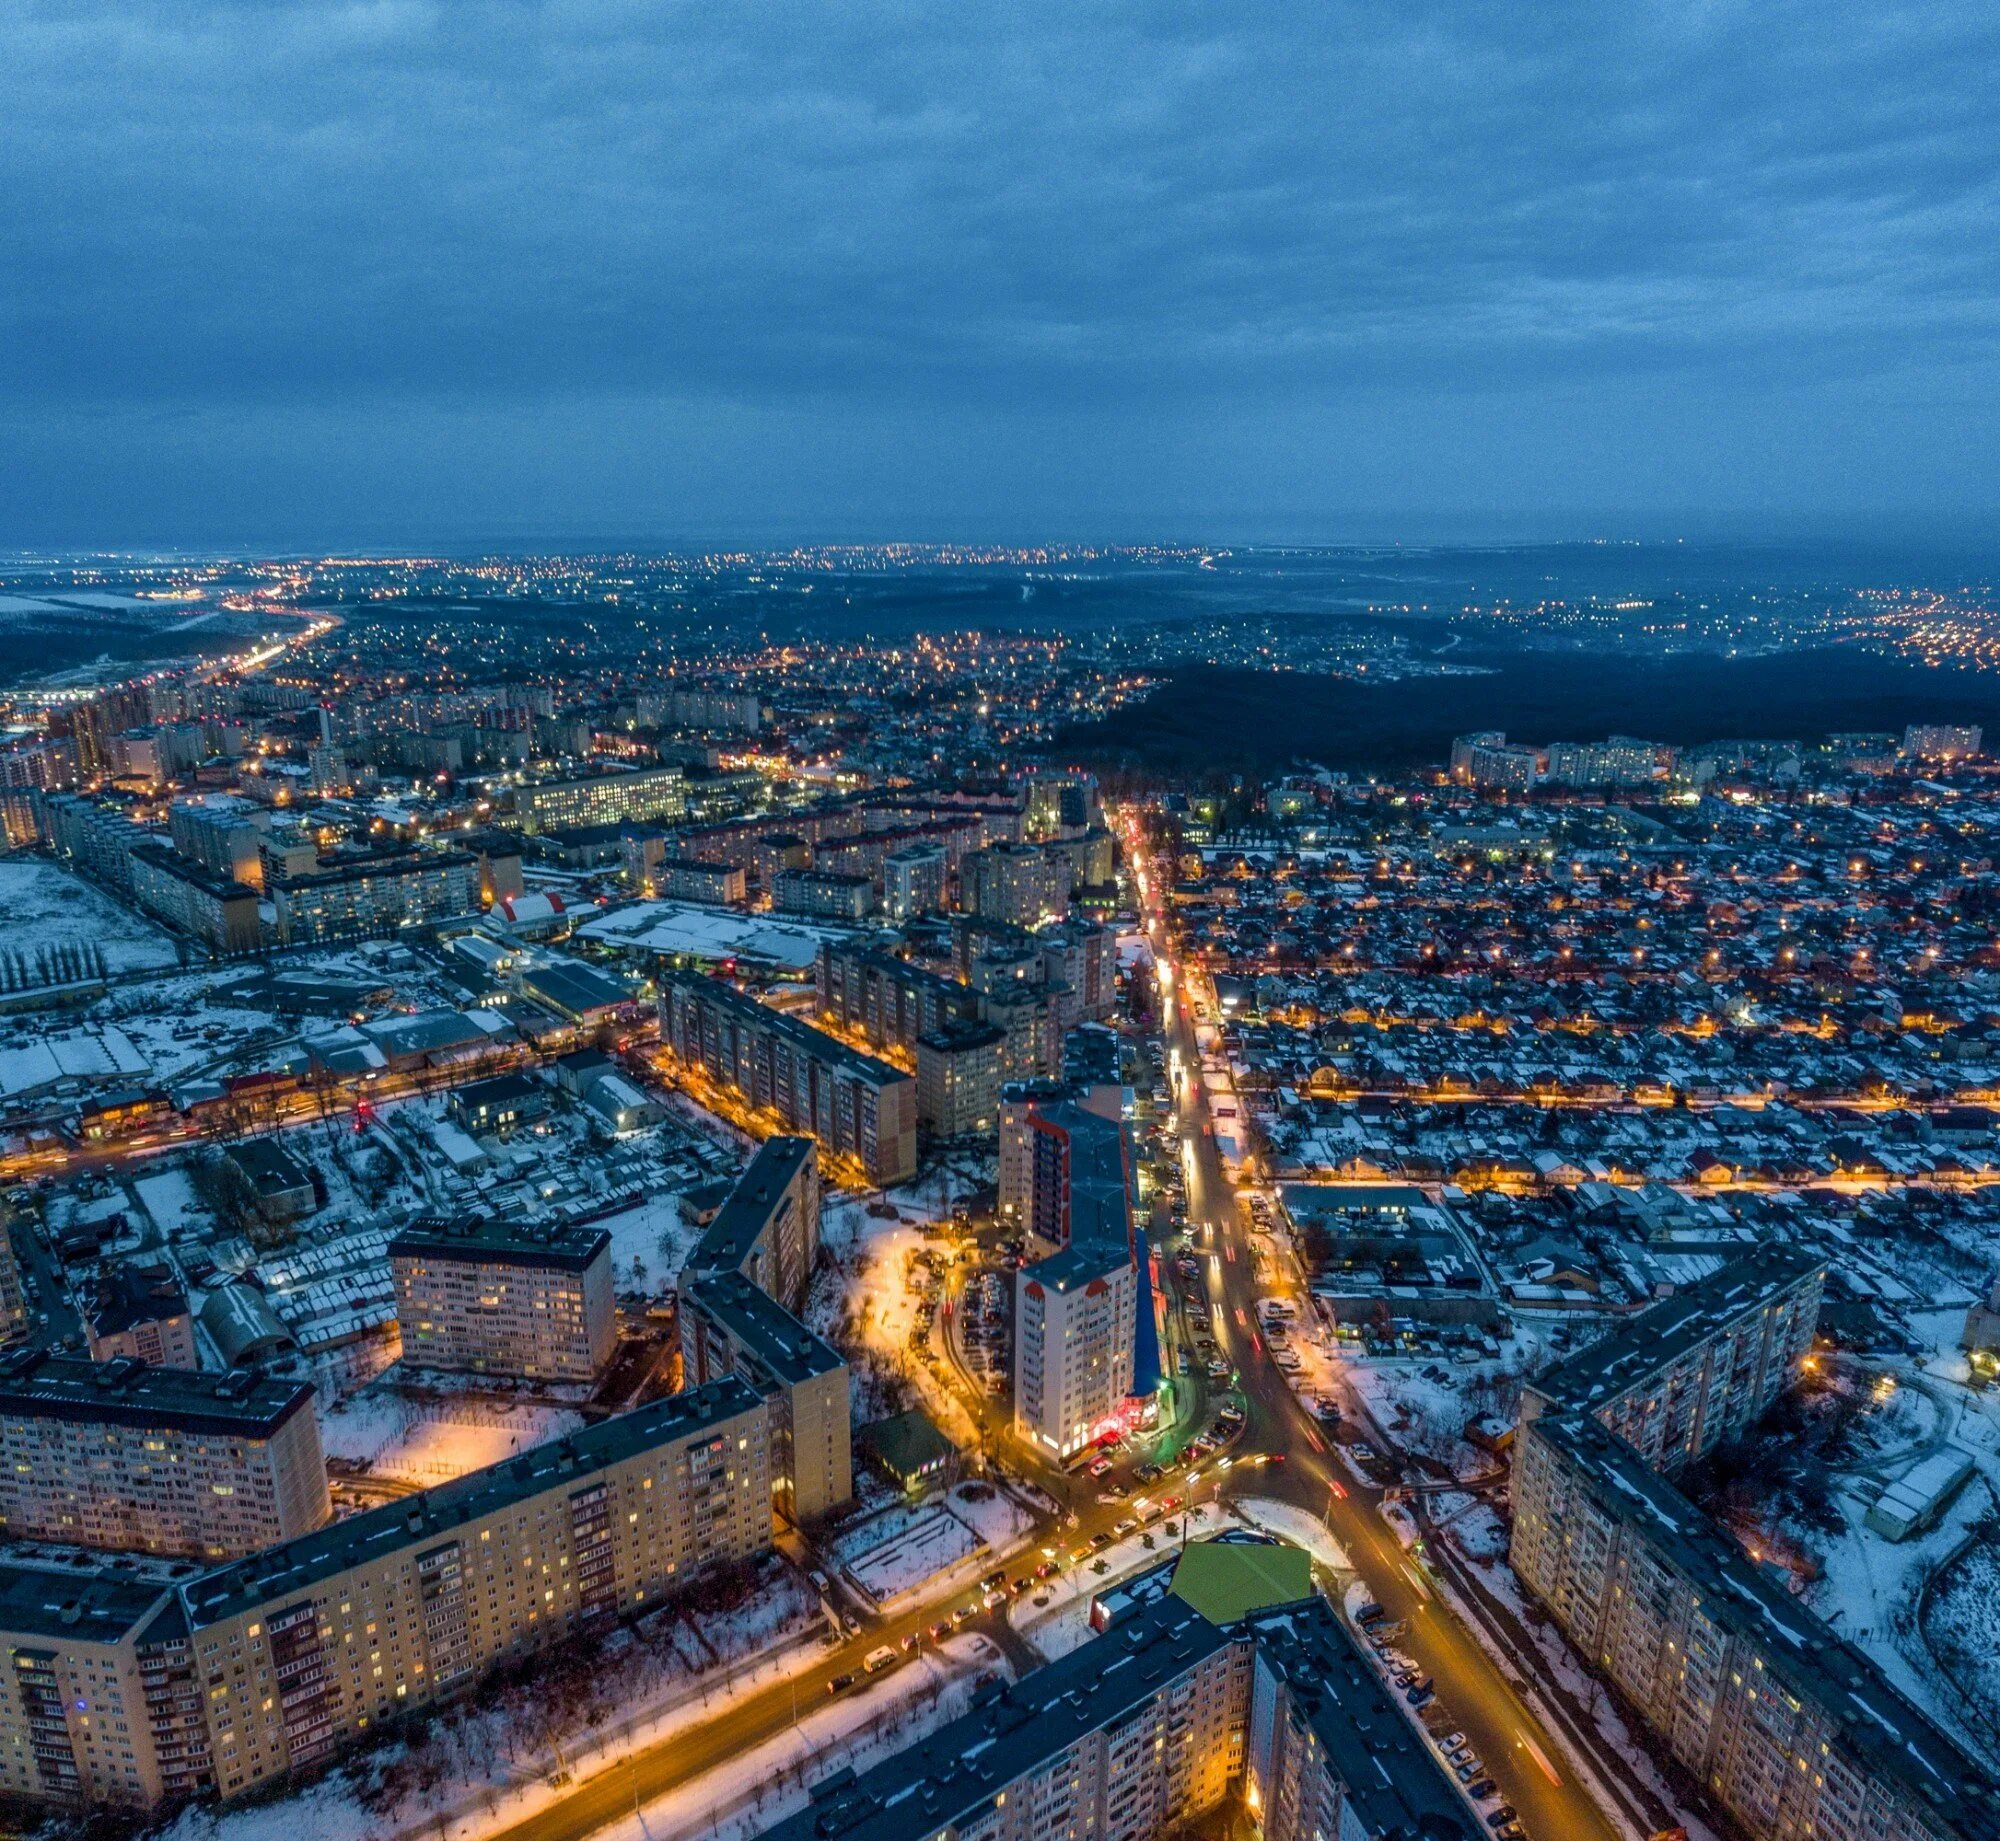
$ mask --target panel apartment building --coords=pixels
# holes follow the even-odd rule
[[[686,809],[684,773],[677,765],[622,772],[611,772],[564,780],[546,780],[517,787],[513,800],[518,828],[531,835],[576,828],[681,819]]]
[[[1741,1433],[1765,1413],[1789,1384],[1812,1342],[1824,1280],[1824,1262],[1793,1247],[1759,1248],[1634,1316],[1626,1324],[1524,1386],[1520,1410],[1523,1426],[1548,1409],[1590,1413],[1655,1467],[1669,1475]]]
[[[1771,1582],[1671,1484],[1670,1475],[1750,1426],[1778,1397],[1813,1338],[1824,1265],[1798,1248],[1763,1248],[1646,1311],[1527,1388],[1513,1463],[1510,1560],[1523,1584],[1551,1613],[1570,1642],[1756,1841],[1971,1841],[2000,1834],[2000,1792],[1989,1775],[1893,1688],[1873,1663]]]
[[[1558,1414],[1537,1418],[1519,1442],[1513,1485],[1515,1519],[1509,1558],[1522,1582],[1549,1609],[1571,1643],[1750,1835],[1768,1841],[1987,1841],[2000,1833],[2000,1793],[1991,1777],[1892,1686],[1873,1662],[1766,1577],[1736,1545],[1628,1446],[1588,1415]]]
[[[0,1358],[0,1536],[213,1560],[244,1554],[319,1528],[328,1520],[330,1501],[311,1384],[232,1373],[219,1375],[150,1365],[126,1356],[101,1363],[19,1348]]]
[[[271,891],[279,940],[288,946],[387,936],[405,928],[478,912],[479,858],[464,851],[376,853],[348,860],[330,859],[310,873],[274,880]]]
[[[487,1468],[177,1584],[0,1564],[0,1647],[11,1659],[12,1689],[0,1688],[0,1792],[70,1807],[101,1804],[144,1810],[192,1796],[241,1797],[315,1765],[399,1715],[437,1705],[468,1690],[492,1667],[663,1600],[709,1566],[749,1560],[769,1546],[769,1484],[764,1407],[744,1384],[731,1379],[588,1427]]]
[[[980,1700],[966,1715],[858,1777],[841,1773],[819,1788],[810,1807],[765,1831],[762,1841],[1159,1841],[1243,1795],[1260,1817],[1266,1841],[1470,1841],[1476,1830],[1468,1809],[1328,1607],[1315,1599],[1221,1628],[1170,1594],[1057,1660]]]
[[[917,1151],[915,1083],[911,1076],[741,992],[724,982],[688,972],[669,972],[662,980],[662,1040],[677,1060],[740,1096],[751,1108],[772,1114],[785,1130],[812,1135],[827,1154],[854,1158],[871,1181],[886,1187],[907,1181],[915,1174]]]
[[[414,1366],[550,1381],[592,1382],[601,1375],[615,1350],[617,1335],[608,1231],[433,1216],[419,1218],[389,1242],[388,1255],[395,1286],[404,1360]]]
[[[685,1263],[680,1284],[680,1327],[684,1385],[695,1386],[731,1373],[747,1381],[763,1398],[770,1416],[774,1509],[794,1524],[816,1521],[853,1499],[851,1399],[847,1364],[802,1321],[818,1242],[822,1193],[815,1143],[809,1138],[775,1137],[761,1146]]]

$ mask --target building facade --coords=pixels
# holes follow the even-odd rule
[[[916,1171],[917,1133],[914,1080],[907,1074],[717,980],[677,971],[662,979],[662,1039],[676,1059],[738,1095],[752,1108],[769,1112],[786,1131],[811,1134],[828,1154],[853,1158],[872,1182],[888,1187],[909,1180]]]
[[[515,811],[518,827],[528,834],[634,822],[680,819],[686,810],[684,773],[679,766],[659,767],[524,784],[515,791]]]
[[[609,1233],[603,1229],[530,1227],[491,1220],[425,1217],[389,1241],[388,1254],[396,1291],[404,1360],[418,1367],[564,1382],[592,1382],[603,1372],[617,1344]]]
[[[503,1462],[174,1585],[0,1565],[0,1649],[12,1659],[13,1693],[0,1692],[0,1789],[62,1807],[103,1804],[143,1810],[188,1797],[238,1798],[315,1767],[394,1720],[462,1696],[497,1663],[518,1659],[657,1604],[710,1567],[748,1561],[768,1548],[770,1487],[763,1403],[733,1378],[602,1422]]]
[[[1016,1272],[1014,1366],[1016,1432],[1044,1451],[1065,1459],[1101,1434],[1132,1394],[1139,1281],[1131,1253],[1122,1246],[1084,1243],[1071,1247]]]
[[[311,1385],[235,1372],[219,1375],[151,1366],[127,1357],[100,1364],[22,1348],[0,1358],[0,1533],[10,1538],[209,1559],[246,1554],[319,1528],[331,1507]]]
[[[440,919],[469,915],[478,912],[478,859],[467,852],[377,854],[350,861],[328,861],[308,875],[277,880],[271,891],[279,940],[287,945],[314,944],[382,936]]]

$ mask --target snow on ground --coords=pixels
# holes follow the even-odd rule
[[[1032,1514],[1003,1489],[994,1484],[969,1482],[959,1484],[944,1498],[945,1504],[956,1518],[968,1525],[995,1554],[1009,1551],[1033,1526]]]
[[[132,1186],[163,1238],[170,1242],[202,1235],[214,1227],[214,1218],[197,1198],[189,1172],[182,1168],[156,1170],[135,1180]]]
[[[1179,1555],[1181,1541],[1164,1524],[1116,1542],[1093,1557],[1079,1562],[1054,1544],[1050,1552],[1063,1551],[1063,1571],[1011,1605],[1007,1613],[1010,1623],[1049,1661],[1089,1640],[1088,1614],[1094,1597],[1132,1576]],[[1222,1521],[1211,1504],[1203,1503],[1193,1511],[1193,1539],[1205,1538],[1219,1531]]]
[[[460,1399],[445,1401],[421,1399],[377,1382],[321,1416],[321,1437],[326,1456],[369,1465],[371,1472],[429,1486],[499,1462],[528,1448],[578,1429],[584,1423],[576,1412],[521,1402]]]
[[[951,1571],[982,1548],[978,1538],[970,1529],[937,1506],[915,1511],[891,1510],[841,1539],[834,1556],[850,1580],[877,1605],[884,1604]]]
[[[177,951],[167,931],[124,908],[70,872],[45,859],[16,855],[0,859],[0,911],[8,918],[3,948],[32,960],[42,949],[88,943],[103,950],[107,969],[113,976],[176,964]]]
[[[696,1233],[682,1221],[678,1195],[657,1195],[636,1207],[593,1224],[610,1232],[612,1239],[611,1256],[614,1287],[620,1291],[640,1291],[652,1296],[675,1283]]]
[[[1982,1476],[1975,1474],[1934,1530],[1904,1542],[1893,1543],[1863,1526],[1864,1505],[1843,1492],[1835,1500],[1848,1526],[1843,1537],[1821,1543],[1822,1575],[1807,1591],[1806,1602],[1841,1635],[1867,1653],[1893,1684],[1946,1728],[1977,1748],[1991,1743],[1989,1725],[1980,1731],[1969,1728],[1964,1703],[1967,1684],[1949,1678],[1928,1653],[1914,1615],[1923,1584],[1930,1573],[1964,1541],[1973,1523],[1992,1513],[1996,1494]],[[1989,1721],[2000,1712],[2000,1700],[1981,1708]],[[1991,1653],[1993,1632],[1989,1627],[1983,1650]]]
[[[1350,1571],[1349,1559],[1321,1519],[1302,1508],[1276,1499],[1246,1496],[1227,1505],[1231,1513],[1248,1525],[1306,1550],[1320,1565],[1336,1571]]]

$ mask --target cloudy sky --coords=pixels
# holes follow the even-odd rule
[[[17,0],[0,9],[0,549],[30,543],[334,544],[486,537],[1305,535],[1437,519],[1542,520],[1975,518],[2000,506],[2000,12],[1983,0],[1734,0],[1345,4],[678,0]]]

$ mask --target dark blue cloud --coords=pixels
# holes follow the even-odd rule
[[[443,520],[789,523],[928,515],[1200,517],[1341,506],[1989,506],[2000,499],[2000,457],[1975,432],[2000,399],[2000,175],[1992,126],[2000,16],[1975,4],[1148,5],[1002,3],[719,6],[683,0],[48,1],[0,18],[0,488],[28,530],[98,524],[109,537],[205,513],[215,527],[420,513]]]

